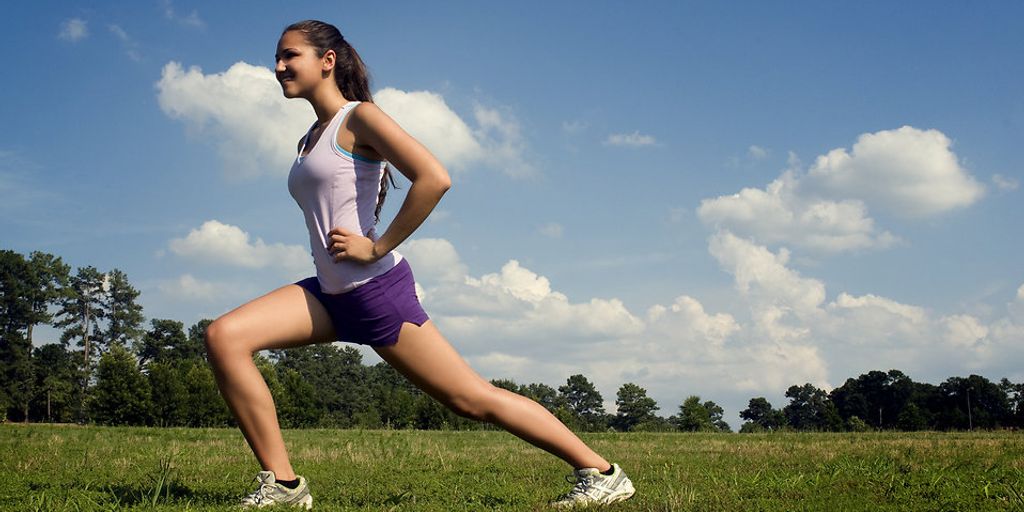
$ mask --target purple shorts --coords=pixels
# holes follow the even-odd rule
[[[317,277],[313,276],[294,283],[304,288],[316,297],[325,308],[330,316],[338,340],[373,346],[396,345],[403,322],[410,322],[419,326],[429,319],[419,302],[415,292],[414,279],[411,268],[406,259],[402,259],[396,266],[350,291],[338,294],[326,294],[321,291]]]

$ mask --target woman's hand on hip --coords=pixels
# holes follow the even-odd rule
[[[355,233],[341,227],[335,227],[328,234],[329,238],[327,249],[333,257],[334,261],[349,260],[365,264],[375,263],[384,255],[378,255],[376,250],[375,243],[372,239]]]

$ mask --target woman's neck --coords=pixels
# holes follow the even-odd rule
[[[323,88],[322,92],[315,93],[313,97],[308,99],[316,114],[318,121],[318,127],[329,123],[338,110],[350,101],[344,97],[336,87],[333,86],[329,88]]]

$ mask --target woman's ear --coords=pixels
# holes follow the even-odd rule
[[[336,63],[336,52],[332,49],[327,50],[322,58],[322,70],[325,72],[329,72],[335,67]]]

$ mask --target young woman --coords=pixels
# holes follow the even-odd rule
[[[289,191],[305,215],[317,275],[279,288],[218,317],[205,331],[206,345],[218,386],[263,470],[256,477],[260,487],[242,499],[243,505],[259,506],[280,503],[311,507],[312,498],[305,478],[296,474],[289,462],[271,394],[252,359],[255,352],[338,340],[368,345],[412,382],[459,415],[495,424],[573,465],[574,488],[550,504],[607,503],[629,498],[635,490],[621,468],[595,453],[544,407],[528,398],[494,386],[471,369],[435,327],[417,300],[410,264],[395,248],[418,228],[451,185],[447,171],[433,155],[372,102],[364,62],[333,25],[311,19],[286,26],[277,44],[275,71],[285,97],[309,100],[318,120],[298,142],[296,157],[287,180]],[[390,176],[388,161],[412,182],[399,212],[382,235],[375,228]]]

